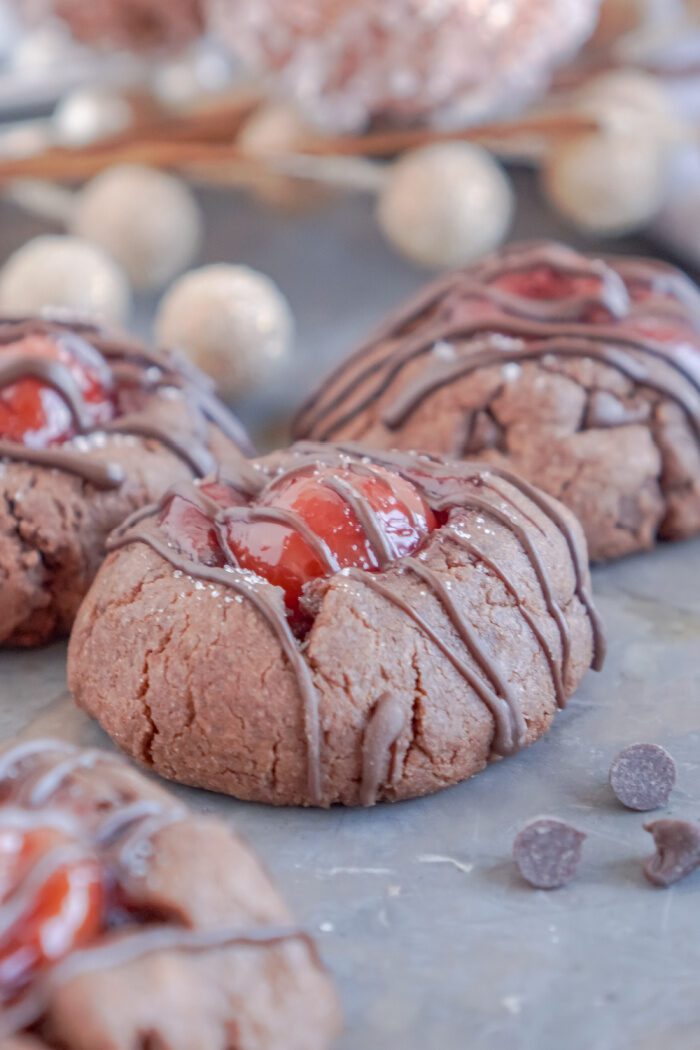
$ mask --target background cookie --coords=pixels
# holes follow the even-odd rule
[[[0,645],[36,645],[68,632],[78,606],[104,556],[104,538],[129,512],[158,497],[174,482],[208,473],[216,459],[224,463],[250,448],[242,427],[214,395],[208,379],[171,352],[156,351],[85,324],[33,320],[0,321]]]
[[[650,547],[657,538],[678,539],[700,531],[700,349],[697,332],[700,315],[700,294],[690,280],[663,262],[630,258],[590,258],[553,242],[512,245],[475,267],[441,278],[388,320],[373,337],[350,356],[308,401],[296,420],[295,436],[326,440],[359,440],[375,448],[418,448],[450,456],[481,457],[493,463],[506,463],[568,505],[583,523],[592,559],[607,559]]]
[[[248,1050],[319,1050],[328,1046],[340,1023],[335,994],[310,938],[293,921],[263,869],[247,847],[221,821],[192,815],[182,804],[141,777],[113,754],[75,749],[58,741],[33,741],[0,756],[0,822],[4,879],[2,963],[0,975],[0,1047],[62,1047],[66,1050],[155,1046],[176,1050],[212,1050],[235,1045]],[[44,934],[34,943],[31,935],[35,927]],[[14,966],[7,954],[15,943]]]
[[[69,682],[78,703],[93,715],[122,748],[166,777],[252,799],[284,804],[357,804],[424,794],[475,774],[493,757],[507,755],[541,736],[593,660],[598,667],[604,653],[601,631],[590,596],[585,544],[575,519],[554,501],[501,470],[405,455],[366,453],[364,449],[303,444],[248,464],[228,481],[177,488],[155,512],[136,515],[111,538],[113,548],[78,616],[69,647]]]

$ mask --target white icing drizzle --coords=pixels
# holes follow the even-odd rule
[[[152,852],[152,842],[158,833],[168,827],[187,819],[187,812],[184,807],[176,810],[145,815],[131,826],[117,854],[117,858],[120,866],[128,870],[129,874],[141,876],[146,874],[146,862]]]
[[[16,769],[25,759],[33,757],[38,754],[55,751],[70,754],[75,750],[71,745],[60,741],[42,738],[19,744],[0,755],[0,782],[14,776]]]
[[[124,806],[111,813],[101,822],[94,836],[97,844],[102,847],[110,845],[113,840],[118,838],[128,827],[138,821],[142,821],[149,817],[158,816],[162,811],[162,803],[152,799],[144,799]]]
[[[163,829],[189,818],[188,810],[178,802],[164,799],[137,798],[132,801],[114,801],[106,814],[93,824],[91,812],[83,819],[71,811],[77,793],[71,795],[65,809],[49,807],[53,799],[71,776],[103,762],[128,772],[128,767],[120,758],[97,750],[83,751],[57,740],[38,740],[18,745],[0,756],[0,787],[19,797],[0,806],[0,826],[23,831],[51,827],[83,840],[56,846],[40,857],[0,909],[0,938],[21,921],[48,878],[63,867],[94,856],[94,849],[110,850],[110,858],[122,875],[145,877],[154,837]],[[302,928],[265,925],[242,928],[193,929],[171,925],[139,925],[103,935],[98,943],[70,954],[34,980],[20,998],[10,1005],[0,1003],[0,1039],[24,1031],[42,1019],[57,988],[82,974],[125,965],[147,955],[165,951],[200,952],[228,947],[257,948],[274,946],[295,939],[303,942],[313,955],[316,949]]]
[[[3,805],[0,815],[0,828],[10,828],[21,832],[49,828],[71,835],[77,835],[80,830],[80,824],[76,818],[62,810],[45,809],[38,813],[34,813],[24,808],[7,805]]]
[[[42,856],[34,865],[26,877],[0,908],[0,939],[30,910],[33,899],[47,880],[63,868],[89,856],[83,847],[74,844],[56,846]]]
[[[60,987],[85,974],[118,968],[150,955],[162,952],[177,952],[198,953],[230,947],[264,948],[296,940],[301,941],[315,954],[313,942],[302,928],[268,926],[256,928],[226,928],[206,930],[194,930],[175,927],[151,927],[136,933],[119,935],[107,943],[75,952],[58,964],[19,1001],[0,1015],[0,1038],[11,1036],[34,1024],[43,1014],[52,996]]]
[[[57,792],[68,777],[78,770],[91,768],[99,761],[111,757],[95,750],[90,750],[71,755],[48,771],[35,783],[29,795],[28,804],[33,808],[37,808],[46,803]]]

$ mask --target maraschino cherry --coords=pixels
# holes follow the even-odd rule
[[[538,266],[526,271],[505,274],[494,279],[490,285],[508,293],[527,299],[551,302],[568,298],[590,298],[590,304],[585,312],[585,319],[593,323],[611,324],[610,311],[594,302],[600,293],[601,277],[563,273],[546,266]],[[679,318],[673,319],[672,314],[667,320],[656,320],[643,312],[639,315],[632,311],[629,316],[625,315],[622,319],[629,334],[670,344],[686,341],[694,341],[694,333],[688,334],[688,326]],[[627,292],[632,303],[642,304],[663,294],[658,288],[652,289],[640,284],[628,283]],[[621,288],[624,306],[625,291]]]
[[[186,494],[175,493],[162,511],[160,523],[168,538],[186,555],[207,566],[218,567],[231,563],[262,577],[283,590],[288,611],[294,620],[299,614],[304,585],[351,566],[372,572],[382,569],[384,552],[391,560],[413,553],[440,522],[412,483],[378,466],[361,473],[351,467],[336,468],[321,466],[312,473],[290,473],[269,484],[257,498],[250,502],[232,487],[220,482],[204,482],[199,490],[216,507],[211,514]],[[376,549],[376,541],[354,511],[348,492],[365,505],[382,537],[383,552]],[[284,520],[269,520],[279,511]],[[319,545],[325,556],[319,556]]]
[[[42,970],[90,942],[99,932],[102,924],[104,893],[102,874],[97,858],[89,853],[78,852],[72,857],[67,852],[65,861],[48,871],[45,879],[37,881],[36,889],[17,916],[12,913],[13,898],[30,879],[35,878],[41,864],[55,850],[75,844],[63,833],[51,827],[22,830],[10,827],[0,829],[0,905],[4,905],[10,920],[5,928],[0,921],[0,1006],[13,998]]]
[[[596,297],[600,290],[600,278],[583,274],[573,274],[559,271],[542,264],[523,271],[508,272],[495,278],[490,284],[508,293],[527,299],[549,301],[572,298]]]
[[[165,506],[160,521],[161,527],[173,542],[183,553],[204,565],[221,568],[225,563],[226,559],[213,518],[203,511],[187,495],[175,493]],[[200,485],[200,492],[217,507],[222,510],[230,507],[243,505],[246,501],[236,490],[226,484],[214,481],[206,481]]]
[[[0,438],[35,448],[43,448],[63,442],[76,435],[75,422],[67,403],[56,389],[34,377],[18,379],[0,390]],[[89,426],[95,427],[112,419],[115,413],[114,403],[101,378],[97,362],[90,362],[90,350],[86,347],[84,352],[76,353],[65,340],[57,340],[42,334],[32,334],[14,343],[0,347],[0,374],[3,364],[17,358],[31,358],[55,363],[65,368],[80,392]]]
[[[289,611],[297,613],[304,586],[312,580],[328,576],[344,568],[355,567],[372,572],[382,568],[382,558],[347,498],[330,486],[334,480],[354,491],[373,515],[394,559],[413,553],[437,524],[435,516],[412,484],[396,475],[377,467],[367,474],[349,468],[320,467],[312,474],[291,474],[268,486],[250,509],[252,514],[232,517],[226,522],[225,537],[228,550],[240,567],[252,571],[283,589]],[[268,509],[290,512],[300,520],[301,528],[266,520],[264,512]],[[303,533],[306,526],[325,546],[328,556],[323,560]]]

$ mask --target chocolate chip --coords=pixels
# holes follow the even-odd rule
[[[513,858],[524,879],[536,888],[551,889],[564,885],[573,877],[581,857],[582,845],[586,835],[570,825],[552,818],[540,818],[526,825],[517,835],[513,847]]]
[[[612,763],[609,776],[611,788],[618,799],[625,807],[638,811],[647,811],[659,808],[666,804],[676,779],[676,766],[670,754],[660,745],[639,743],[630,746],[621,751]]]
[[[668,886],[687,876],[700,865],[700,825],[685,820],[662,819],[644,825],[645,829],[652,834],[656,848],[656,853],[644,862],[644,872],[649,881],[658,886]]]

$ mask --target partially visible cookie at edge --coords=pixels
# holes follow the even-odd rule
[[[147,347],[125,336],[109,333],[87,323],[31,318],[0,320],[0,645],[37,646],[69,633],[78,606],[103,559],[107,534],[131,511],[159,497],[172,484],[206,474],[215,467],[252,450],[241,425],[215,396],[209,380],[176,353]]]
[[[327,1050],[338,1031],[340,1018],[336,993],[309,935],[295,923],[253,852],[220,820],[196,815],[113,753],[77,749],[57,740],[24,743],[0,756],[0,855],[9,885],[0,913],[5,922],[0,990],[0,1047],[4,1050],[95,1050],[99,1047],[126,1050],[145,1045],[173,1050]],[[36,940],[38,915],[51,915],[51,933]],[[15,946],[14,965],[8,965],[8,943]]]

